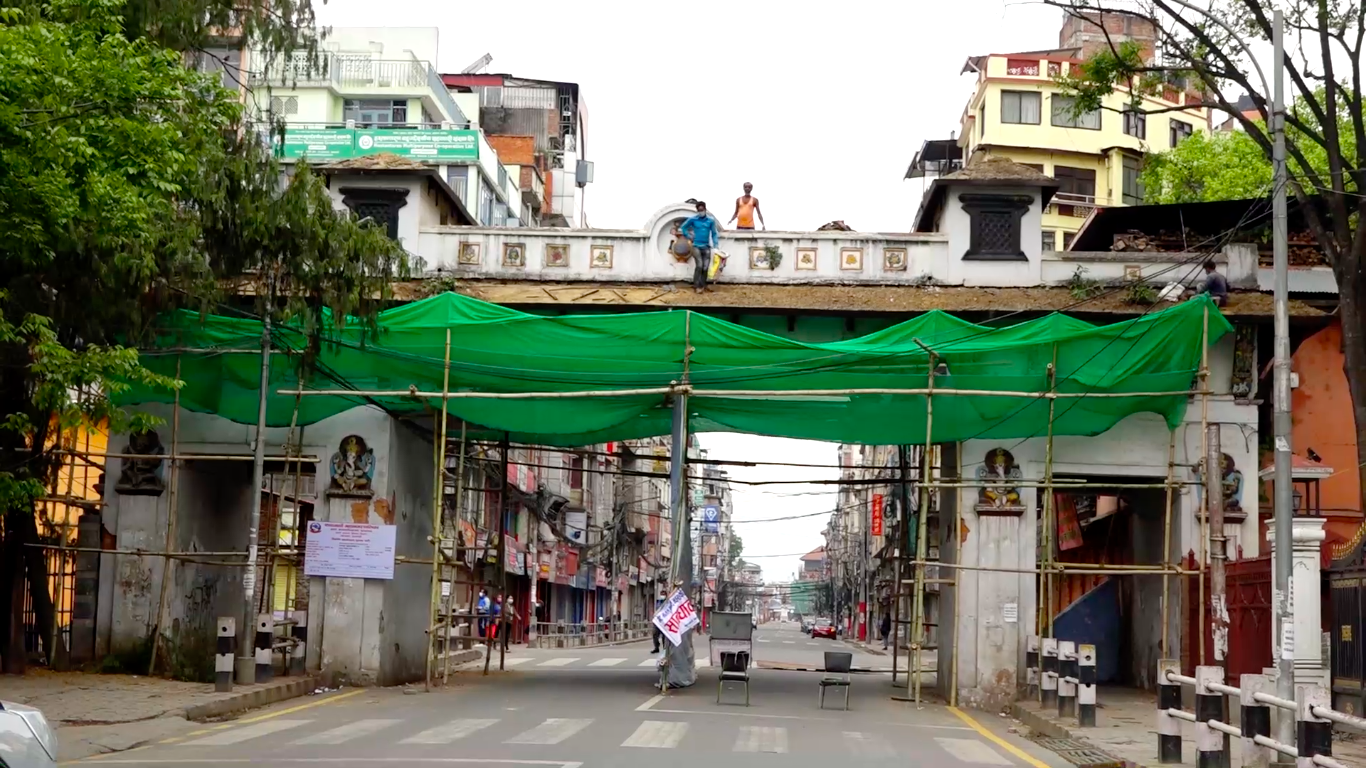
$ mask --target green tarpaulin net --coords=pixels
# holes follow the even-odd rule
[[[446,330],[451,330],[450,392],[523,393],[615,392],[664,387],[686,380],[696,389],[720,392],[689,398],[690,423],[694,431],[728,431],[867,444],[922,443],[926,438],[927,396],[904,394],[844,394],[827,390],[927,388],[929,347],[941,365],[934,376],[933,441],[1041,436],[1047,432],[1050,399],[1033,396],[955,395],[941,390],[1041,393],[1049,390],[1048,365],[1056,359],[1056,392],[1089,394],[1177,392],[1189,390],[1199,366],[1207,316],[1209,344],[1232,328],[1205,297],[1101,327],[1059,313],[1005,327],[978,326],[936,310],[861,338],[831,343],[809,343],[778,337],[687,310],[549,317],[529,314],[448,292],[380,313],[377,335],[363,336],[357,327],[332,332],[304,383],[304,389],[442,392]],[[157,349],[143,352],[143,364],[160,373],[174,375],[177,356],[181,357],[182,407],[253,425],[257,419],[260,367],[260,322],[180,311],[163,318]],[[514,440],[571,447],[669,433],[671,408],[664,394],[626,394],[591,397],[449,400],[449,412],[483,434],[507,433]],[[1173,426],[1180,422],[1188,397],[1142,395],[1056,399],[1053,431],[1057,435],[1095,435],[1135,412],[1157,413]],[[328,395],[299,397],[298,424],[307,425],[360,405],[375,404],[399,414],[420,414],[439,406],[441,399]],[[274,427],[290,425],[297,398],[279,391],[298,388],[298,356],[280,351],[272,356],[267,422]],[[121,405],[173,401],[172,392],[135,389],[118,396]],[[286,327],[275,336],[276,349],[302,349],[304,335]]]

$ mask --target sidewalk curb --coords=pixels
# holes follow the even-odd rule
[[[235,713],[306,695],[316,689],[316,678],[309,676],[298,678],[288,683],[261,688],[213,701],[190,706],[183,710],[183,716],[189,721],[202,721],[207,719]]]

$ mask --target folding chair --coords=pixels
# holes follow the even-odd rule
[[[819,681],[819,706],[822,710],[826,689],[830,687],[840,687],[844,689],[844,709],[848,711],[851,682],[852,653],[826,651],[824,655],[825,676]]]
[[[743,684],[745,693],[745,706],[749,706],[750,702],[749,687],[749,678],[747,670],[748,654],[738,653],[721,653],[721,669],[718,680],[717,704],[721,703],[722,693],[727,682]]]

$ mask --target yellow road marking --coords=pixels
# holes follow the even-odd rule
[[[979,734],[1034,768],[1050,768],[1047,764],[1030,755],[989,730],[967,714],[956,707],[947,707],[950,711]]]
[[[239,719],[228,725],[253,723],[312,708],[331,704],[365,692],[367,689],[357,688],[349,691],[342,692],[332,696],[320,697],[306,703],[277,711],[263,714],[248,718]]]

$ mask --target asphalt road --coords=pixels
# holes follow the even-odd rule
[[[448,687],[425,693],[395,689],[351,689],[288,702],[225,723],[187,726],[185,731],[129,752],[101,756],[78,764],[192,767],[255,764],[267,766],[329,765],[344,768],[381,765],[544,766],[570,768],[707,765],[723,768],[757,765],[789,766],[880,765],[916,768],[1018,766],[1053,768],[1066,764],[1008,732],[1006,722],[992,716],[891,701],[890,674],[872,673],[854,676],[850,710],[842,710],[842,695],[829,695],[826,710],[817,707],[819,673],[760,668],[752,674],[750,707],[743,706],[743,691],[727,690],[725,704],[717,704],[716,670],[703,667],[696,686],[659,696],[649,643],[596,649],[514,650],[509,670],[487,676],[470,668],[454,674]],[[794,628],[762,629],[755,649],[760,661],[818,665],[823,651],[839,645],[820,640],[813,646]],[[886,660],[862,652],[855,659]]]

